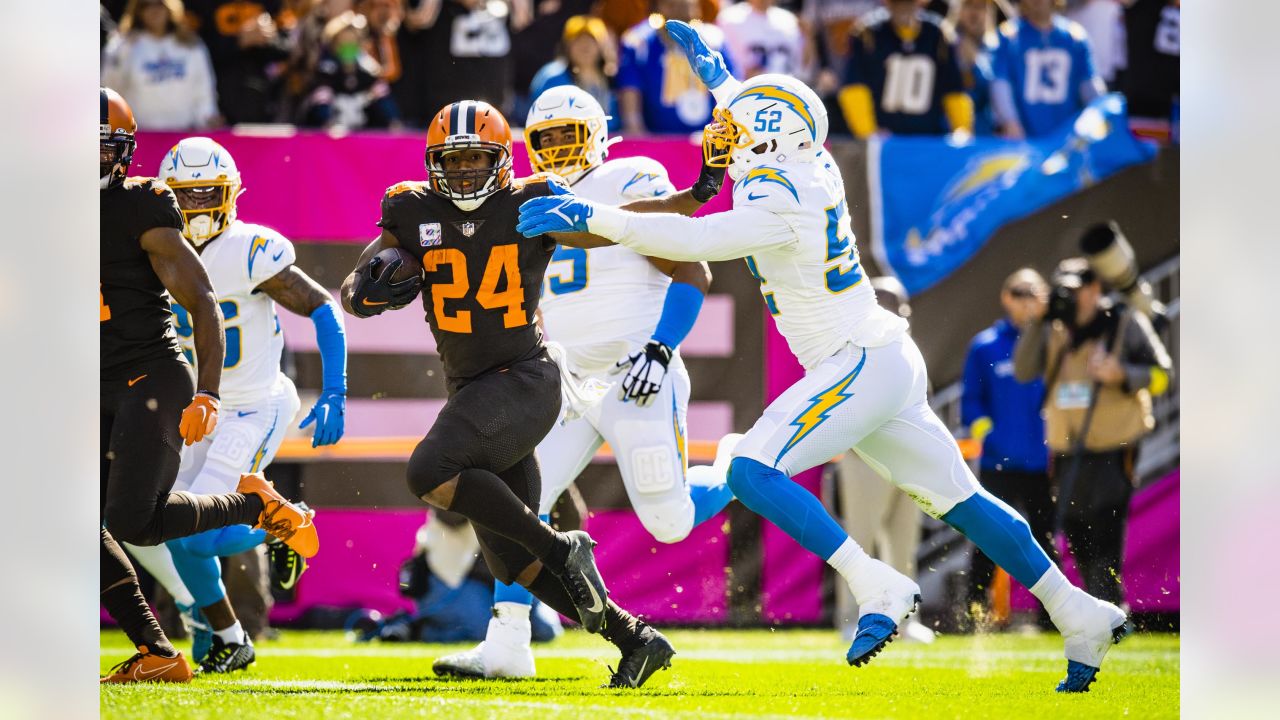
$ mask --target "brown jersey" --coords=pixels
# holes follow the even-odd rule
[[[464,381],[537,356],[543,349],[541,333],[534,322],[543,280],[555,243],[545,235],[528,239],[515,230],[520,205],[527,199],[550,194],[545,178],[536,177],[516,182],[488,197],[478,209],[464,213],[453,202],[430,191],[425,183],[407,182],[390,187],[383,199],[380,226],[395,236],[401,247],[418,258],[424,267],[423,301],[427,321],[433,333],[447,378]]]
[[[153,178],[128,178],[121,184],[100,191],[100,370],[103,378],[115,378],[148,361],[179,355],[180,350],[171,320],[170,302],[166,289],[152,267],[149,256],[140,246],[140,236],[152,228],[163,227],[182,229],[183,221],[175,196],[169,188]]]

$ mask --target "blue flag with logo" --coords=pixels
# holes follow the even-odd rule
[[[1133,164],[1146,162],[1155,156],[1155,144],[1135,138],[1129,130],[1125,100],[1119,93],[1096,98],[1075,120],[1050,136],[1019,142],[983,137],[961,145],[942,137],[891,137],[870,148],[869,176],[871,185],[873,250],[880,265],[897,276],[911,295],[921,292],[940,282],[973,257],[1002,225],[1025,216]]]

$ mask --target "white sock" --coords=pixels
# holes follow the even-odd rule
[[[826,561],[835,570],[845,579],[854,595],[856,600],[859,596],[857,580],[857,569],[870,556],[851,538],[847,538]]]
[[[223,629],[214,631],[214,634],[228,644],[244,644],[248,641],[240,622],[236,621],[233,625]]]
[[[530,618],[531,606],[515,602],[499,602],[494,604],[494,617],[490,620],[486,633],[486,641],[493,641],[508,645],[524,646],[530,642],[531,630]]]
[[[167,546],[163,544],[152,546],[139,546],[123,543],[131,556],[159,582],[174,599],[177,604],[189,607],[196,605],[194,598],[181,579],[173,562],[171,554]]]
[[[1056,618],[1058,614],[1073,596],[1076,589],[1069,581],[1057,566],[1051,564],[1045,574],[1028,590],[1040,600],[1046,609],[1051,619]]]

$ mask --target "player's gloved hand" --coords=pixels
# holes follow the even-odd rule
[[[619,396],[622,401],[633,400],[637,406],[644,407],[648,406],[660,391],[673,353],[672,349],[666,345],[655,340],[650,340],[645,346],[617,363],[617,367],[627,369],[627,373],[620,384]]]
[[[205,391],[197,392],[190,404],[182,411],[179,428],[180,433],[186,445],[190,446],[200,441],[214,430],[217,422],[220,403],[218,395]]]
[[[727,164],[713,166],[708,163],[711,158],[725,155],[728,149],[723,139],[723,134],[713,131],[721,126],[718,120],[706,126],[703,136],[703,162],[699,176],[695,183],[690,188],[690,193],[699,203],[706,203],[720,192],[727,169]]]
[[[399,309],[407,305],[417,297],[422,287],[422,280],[419,275],[392,284],[391,279],[395,272],[402,265],[402,260],[397,259],[384,266],[379,263],[370,262],[357,276],[351,302],[354,313],[361,317],[372,317],[390,309]]]
[[[684,52],[692,69],[709,89],[716,89],[730,76],[722,54],[710,48],[690,24],[677,20],[667,20],[664,26],[670,36]]]
[[[314,423],[312,447],[336,444],[344,434],[345,392],[330,390],[324,390],[309,413],[299,426],[299,429],[305,429]]]
[[[533,237],[550,232],[588,232],[587,221],[594,213],[593,203],[571,194],[564,194],[534,198],[526,201],[519,207],[519,219],[516,230],[527,237]]]

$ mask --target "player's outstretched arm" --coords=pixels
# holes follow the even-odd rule
[[[722,53],[710,48],[690,24],[677,20],[670,20],[665,23],[664,28],[672,39],[684,52],[691,67],[711,92],[719,105],[724,106],[737,92],[742,84],[731,75]]]
[[[314,406],[299,427],[304,429],[314,423],[313,447],[337,443],[344,433],[345,398],[347,393],[347,348],[344,328],[332,298],[326,290],[295,265],[290,265],[258,286],[260,290],[290,311],[310,318],[314,325],[322,363],[322,391]]]
[[[213,286],[200,259],[176,228],[155,227],[140,235],[140,246],[148,254],[150,262],[158,277],[177,302],[186,308],[192,319],[197,369],[197,394],[182,416],[180,431],[187,445],[198,442],[213,429],[216,423],[219,400],[220,379],[225,353],[225,337],[222,318]]]

